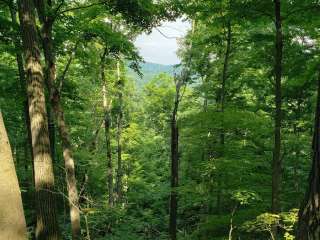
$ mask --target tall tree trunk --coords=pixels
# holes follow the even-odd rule
[[[60,95],[61,94],[55,83],[56,77],[56,63],[53,46],[52,30],[53,20],[47,12],[51,10],[51,6],[42,0],[37,0],[37,6],[39,19],[42,24],[42,41],[46,64],[46,76],[47,84],[50,95],[50,101],[54,116],[57,122],[58,129],[61,139],[63,151],[63,155],[65,164],[66,178],[68,193],[69,206],[70,210],[70,216],[72,231],[72,239],[75,240],[80,239],[81,231],[80,220],[79,197],[78,198],[77,184],[75,174],[75,167],[69,133],[64,116],[64,112],[61,104]]]
[[[274,68],[275,84],[275,103],[276,107],[274,121],[275,126],[274,131],[274,146],[272,168],[272,212],[277,214],[280,210],[280,198],[281,176],[282,161],[281,156],[281,133],[282,109],[281,111],[282,103],[281,83],[282,73],[283,46],[282,26],[281,13],[281,7],[280,0],[274,0],[275,20],[276,33],[275,44],[275,64]]]
[[[227,23],[227,32],[226,45],[226,49],[224,59],[223,70],[222,74],[221,95],[221,101],[220,99],[222,118],[222,125],[220,137],[220,141],[222,149],[222,156],[223,154],[223,150],[225,141],[224,124],[224,117],[223,117],[225,109],[225,104],[226,88],[226,84],[228,77],[228,72],[230,56],[231,48],[232,33],[231,24],[229,20]]]
[[[220,144],[221,146],[220,157],[224,157],[225,134],[224,121],[224,116],[226,101],[226,83],[228,79],[228,73],[230,57],[231,52],[232,34],[232,29],[230,20],[228,20],[227,25],[226,46],[226,51],[225,49],[223,68],[222,74],[221,91],[220,105],[221,107],[220,112],[221,110],[222,117],[220,137]],[[221,212],[221,206],[222,192],[221,188],[222,188],[221,174],[218,174],[217,187],[218,188],[217,193],[217,213],[220,214]]]
[[[21,194],[17,177],[13,160],[11,149],[8,138],[6,130],[4,124],[1,112],[0,113],[0,177],[1,189],[0,200],[0,204],[1,208],[0,213],[1,218],[0,221],[0,239],[17,240],[27,240],[27,231],[24,213],[22,203]]]
[[[121,77],[120,67],[120,63],[118,60],[117,64],[118,90],[118,96],[119,106],[117,118],[117,169],[117,178],[116,185],[117,201],[120,202],[122,201],[122,177],[123,173],[122,158],[122,146],[121,142],[123,113],[122,109],[123,101],[122,90],[123,92],[123,81]]]
[[[187,63],[187,68],[182,70],[180,76],[175,76],[174,80],[175,82],[175,98],[172,112],[170,126],[171,124],[171,190],[170,194],[169,225],[169,234],[171,240],[177,240],[177,224],[178,202],[178,195],[177,188],[179,185],[179,131],[177,123],[179,105],[182,97],[180,93],[181,89],[187,82],[190,76],[189,70],[192,58],[192,54],[190,54]],[[193,19],[192,24],[192,34],[194,34],[196,26],[196,23]],[[192,41],[189,48],[192,49]]]
[[[179,175],[179,130],[177,124],[177,117],[178,109],[180,101],[180,91],[183,81],[182,83],[180,79],[176,79],[176,92],[174,105],[171,117],[171,182],[170,205],[170,211],[169,228],[170,240],[177,240],[177,219],[178,199],[178,195],[177,191]]]
[[[108,197],[108,201],[110,206],[113,206],[114,199],[113,198],[113,170],[112,157],[111,140],[110,129],[111,125],[110,108],[110,99],[108,100],[107,86],[107,82],[105,76],[105,60],[107,52],[107,49],[105,49],[103,54],[101,58],[101,76],[103,91],[102,89],[103,97],[104,121],[105,135],[106,145],[106,149],[107,171],[107,177]]]
[[[23,101],[23,107],[24,113],[23,118],[26,125],[26,141],[27,145],[24,147],[28,146],[30,150],[31,159],[33,159],[32,146],[31,133],[30,122],[30,118],[28,108],[28,102],[26,84],[25,72],[23,64],[22,47],[20,42],[20,38],[18,36],[14,38],[14,44],[16,55],[16,60],[18,68],[19,80],[21,95],[25,97]],[[11,18],[12,23],[14,26],[18,26],[16,9],[13,3],[14,2],[10,2],[9,7]],[[28,153],[27,155],[26,153],[26,159],[27,157]],[[27,161],[27,159],[24,160]]]
[[[314,133],[312,148],[313,152],[313,158],[311,171],[310,171],[308,187],[305,196],[305,198],[300,207],[298,224],[297,233],[297,239],[302,240],[320,240],[320,224],[319,220],[320,210],[320,204],[319,200],[320,190],[320,67],[319,65],[318,87],[317,94],[318,94],[315,114]]]
[[[55,79],[56,75],[55,57],[54,55],[53,48],[52,33],[53,21],[52,17],[48,17],[50,13],[47,11],[51,11],[51,0],[47,3],[43,0],[33,0],[35,1],[38,12],[39,19],[42,25],[42,30],[41,34],[42,38],[42,44],[44,51],[45,60],[46,64],[44,74],[45,80],[48,90],[52,89],[54,82],[51,82],[50,79]],[[53,111],[52,106],[49,105],[47,110],[48,116],[48,120],[49,136],[51,153],[52,161],[55,162],[55,128],[54,115]],[[49,101],[52,96],[50,94]]]
[[[80,239],[81,235],[80,217],[79,198],[77,188],[77,183],[75,175],[75,168],[73,156],[69,134],[68,129],[65,122],[64,115],[60,102],[60,95],[55,95],[52,103],[56,118],[60,136],[61,138],[63,151],[63,155],[65,163],[66,178],[68,194],[68,198],[70,211],[70,218],[72,230],[72,239],[75,240]]]
[[[109,201],[109,205],[112,206],[114,201],[113,196],[113,166],[112,159],[111,140],[110,128],[111,126],[111,119],[109,111],[106,111],[105,114],[105,122],[104,120],[105,130],[106,147],[107,155],[107,176],[108,192],[109,196],[108,201]]]
[[[25,67],[27,79],[27,87],[30,119],[32,138],[32,144],[34,159],[35,188],[36,192],[37,216],[36,238],[39,240],[55,240],[59,239],[58,223],[56,213],[56,208],[54,192],[54,178],[52,160],[50,154],[50,146],[45,99],[44,88],[44,82],[40,56],[40,51],[36,37],[37,35],[35,17],[34,12],[35,8],[32,0],[21,0],[21,3],[19,12],[22,31],[22,35],[25,57]]]

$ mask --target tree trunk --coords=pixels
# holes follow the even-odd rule
[[[122,126],[123,114],[122,109],[123,101],[122,97],[123,86],[123,82],[121,78],[120,67],[120,63],[118,60],[117,65],[118,86],[118,96],[119,106],[117,120],[117,171],[117,186],[116,184],[117,200],[119,202],[121,202],[122,198],[122,178],[123,172],[122,174],[123,169],[122,164],[122,144],[121,144]]]
[[[224,116],[226,100],[226,83],[228,78],[228,74],[230,55],[231,51],[232,33],[232,29],[230,19],[227,23],[226,49],[224,57],[223,70],[222,72],[221,95],[220,101],[222,118],[220,134],[220,144],[221,146],[220,157],[224,157],[225,134],[224,121]],[[222,187],[221,174],[218,174],[217,177],[217,205],[216,210],[217,208],[217,213],[220,214],[221,212]]]
[[[50,145],[51,153],[51,157],[54,164],[56,160],[56,132],[55,128],[54,115],[53,110],[51,106],[49,106],[47,111],[48,115],[48,121],[49,135]]]
[[[176,94],[175,99],[174,106],[171,117],[171,182],[170,205],[170,211],[169,228],[169,232],[171,240],[177,240],[177,219],[178,199],[178,195],[177,191],[179,175],[178,176],[179,170],[179,130],[177,124],[177,117],[178,109],[180,101],[180,93],[181,83],[178,79],[176,82]]]
[[[1,208],[0,213],[0,239],[17,240],[27,240],[27,232],[25,218],[22,203],[21,194],[17,177],[13,160],[11,149],[8,138],[6,130],[3,121],[1,111],[0,114],[0,181],[1,185],[0,204]]]
[[[15,37],[14,40],[14,44],[16,55],[16,60],[18,68],[19,80],[20,85],[21,95],[25,97],[23,101],[23,107],[24,113],[23,118],[26,125],[26,148],[29,147],[30,151],[31,159],[33,159],[32,146],[31,133],[30,122],[30,118],[28,109],[28,105],[27,92],[26,85],[25,72],[23,64],[22,48],[19,37]],[[14,6],[12,1],[9,5],[9,7],[10,13],[13,26],[18,26],[18,25],[15,6]],[[26,163],[27,159],[28,154],[25,154],[26,158],[25,161]],[[33,161],[31,161],[32,163],[33,165]]]
[[[105,49],[103,54],[101,58],[101,77],[103,88],[103,98],[104,120],[105,136],[106,144],[106,149],[107,171],[107,175],[108,197],[108,201],[110,206],[113,206],[114,199],[113,198],[113,172],[112,155],[111,142],[110,129],[111,125],[110,108],[110,98],[108,102],[107,86],[107,82],[105,76],[105,58],[107,53],[107,49]]]
[[[231,213],[230,223],[229,234],[229,238],[227,239],[232,240],[233,237],[232,236],[234,229],[233,220],[236,212],[238,208],[238,203],[233,209]]]
[[[278,213],[280,210],[280,199],[281,175],[282,162],[281,155],[281,133],[282,109],[281,111],[282,99],[281,87],[282,69],[283,47],[282,25],[281,14],[281,7],[280,0],[274,0],[275,18],[276,35],[275,44],[275,65],[274,69],[275,79],[275,102],[276,108],[274,122],[275,120],[274,137],[274,146],[272,168],[272,213]]]
[[[53,20],[46,15],[47,11],[45,3],[43,0],[37,0],[37,5],[39,18],[42,25],[42,41],[46,63],[46,76],[47,84],[50,95],[50,100],[54,115],[54,117],[57,121],[58,129],[61,139],[63,151],[63,155],[65,164],[66,178],[68,192],[68,196],[70,212],[70,216],[72,231],[72,239],[75,240],[80,239],[81,232],[80,219],[79,199],[75,174],[75,167],[68,128],[65,121],[64,114],[60,99],[60,92],[55,84],[56,76],[56,65],[53,46],[52,30]],[[48,9],[52,6],[47,5]]]
[[[52,50],[53,50],[52,32],[53,22],[52,18],[46,15],[49,15],[48,11],[50,10],[51,6],[42,0],[34,0],[36,4],[37,9],[39,18],[42,25],[42,30],[41,34],[42,38],[42,44],[44,51],[46,65],[44,74],[45,78],[45,82],[49,91],[49,93],[52,88],[54,82],[49,81],[48,79],[55,79],[56,75],[55,58],[54,54]],[[55,128],[54,115],[53,111],[52,106],[49,105],[47,110],[48,116],[49,139],[50,141],[51,156],[53,163],[55,160]],[[53,96],[49,96],[49,100]],[[51,1],[49,1],[51,5]]]
[[[320,240],[320,225],[319,221],[320,207],[319,197],[320,193],[320,66],[319,68],[318,86],[317,95],[318,93],[315,115],[314,134],[312,147],[313,153],[313,157],[312,166],[309,177],[309,182],[304,201],[303,202],[300,207],[298,224],[297,233],[297,239],[302,240]]]
[[[225,105],[226,87],[226,82],[228,78],[228,72],[230,56],[231,48],[232,32],[231,25],[230,21],[228,21],[227,26],[227,33],[226,46],[226,50],[224,58],[223,70],[222,75],[222,79],[221,98],[221,105],[222,121],[222,125],[220,137],[220,141],[222,149],[222,154],[223,156],[223,151],[225,139],[224,126],[224,121],[223,117],[225,109]]]
[[[65,163],[66,179],[68,192],[68,196],[70,212],[70,216],[72,231],[72,239],[75,240],[80,239],[81,235],[80,217],[79,200],[77,188],[77,183],[75,175],[75,168],[70,139],[68,130],[65,122],[64,115],[60,102],[60,95],[55,95],[52,105],[54,110],[57,121],[60,136],[62,141],[63,155]]]
[[[111,122],[111,118],[109,112],[105,112],[105,122],[104,120],[105,126],[105,135],[106,141],[107,161],[107,176],[108,192],[109,196],[108,201],[109,201],[109,205],[112,206],[114,201],[113,196],[113,167],[112,158],[111,141],[110,132]]]
[[[35,8],[32,0],[21,0],[21,8],[19,12],[22,31],[22,36],[25,55],[25,67],[27,79],[27,85],[29,110],[32,138],[32,144],[34,159],[35,188],[36,192],[37,216],[36,238],[39,240],[55,240],[59,239],[58,225],[56,213],[56,208],[54,192],[54,178],[52,160],[50,154],[50,146],[45,99],[44,88],[44,82],[42,68],[40,58],[40,51],[36,37],[37,35],[35,17],[34,12]]]

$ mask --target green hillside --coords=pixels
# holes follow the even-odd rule
[[[162,73],[167,73],[171,75],[173,75],[174,71],[174,65],[166,65],[154,63],[147,62],[145,63],[141,63],[141,71],[143,75],[142,77],[141,77],[131,69],[129,67],[128,69],[128,73],[129,77],[131,77],[135,79],[137,87],[140,89],[141,88],[154,77],[159,74]]]

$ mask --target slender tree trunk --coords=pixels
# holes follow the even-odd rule
[[[220,215],[221,213],[221,205],[222,191],[221,176],[218,172],[217,177],[217,192],[216,207],[217,214]]]
[[[123,173],[122,160],[122,146],[121,142],[123,113],[122,110],[123,101],[122,97],[123,85],[123,81],[121,78],[120,66],[120,62],[118,60],[117,65],[118,86],[118,96],[119,106],[117,118],[117,169],[117,183],[116,187],[117,197],[118,202],[122,202],[122,177]]]
[[[222,125],[220,137],[220,141],[222,149],[222,154],[223,156],[223,151],[225,140],[224,121],[223,117],[225,109],[225,104],[226,88],[226,84],[228,77],[228,72],[230,56],[231,48],[232,32],[231,25],[230,21],[228,21],[227,26],[227,30],[226,49],[224,59],[223,70],[222,75],[222,79],[221,98],[221,105],[222,121]]]
[[[238,207],[238,205],[236,205],[233,209],[231,213],[230,223],[229,234],[229,240],[232,240],[232,236],[234,228],[233,221],[234,217]]]
[[[24,213],[22,203],[21,194],[17,177],[13,160],[11,149],[8,138],[6,130],[3,121],[1,111],[0,114],[0,182],[1,186],[0,203],[1,208],[0,213],[1,217],[0,224],[0,239],[17,240],[27,240],[27,231]]]
[[[317,95],[317,102],[315,116],[314,130],[313,145],[312,143],[313,157],[312,166],[309,177],[309,181],[307,190],[305,196],[305,198],[300,207],[298,224],[297,233],[297,239],[302,240],[320,240],[320,224],[319,220],[320,210],[320,204],[319,200],[320,190],[320,66],[319,68],[318,86]]]
[[[56,208],[54,192],[54,178],[52,160],[50,154],[50,146],[44,90],[44,82],[42,68],[40,58],[40,51],[36,37],[37,35],[35,17],[34,12],[35,8],[32,0],[21,0],[21,3],[19,12],[22,31],[22,36],[25,55],[25,67],[27,79],[27,87],[30,119],[32,138],[32,144],[34,159],[35,188],[36,192],[37,216],[36,238],[39,240],[55,240],[59,239],[58,223],[56,213]]]
[[[110,131],[111,123],[111,118],[109,112],[110,111],[106,112],[105,113],[105,135],[106,141],[107,161],[107,176],[108,192],[109,196],[108,201],[109,201],[109,205],[112,206],[114,201],[113,196],[113,169],[112,156]]]
[[[30,119],[28,108],[28,102],[26,84],[25,70],[24,69],[23,63],[22,48],[19,37],[15,37],[14,40],[14,45],[16,53],[16,60],[18,68],[19,80],[20,85],[21,95],[25,97],[23,101],[23,107],[24,113],[23,118],[25,122],[26,126],[26,143],[27,143],[25,147],[29,146],[30,151],[31,159],[33,159],[32,144],[31,136]],[[14,26],[18,26],[16,9],[12,2],[10,2],[9,7],[12,23]],[[27,161],[27,155],[29,154],[25,154],[26,158],[25,161]],[[33,161],[31,161],[32,163],[33,165]]]
[[[69,205],[70,211],[70,216],[72,231],[72,239],[75,240],[80,239],[81,235],[80,216],[79,200],[77,188],[77,183],[75,175],[75,168],[73,156],[69,134],[67,127],[65,122],[64,115],[60,102],[60,96],[55,95],[53,102],[53,107],[57,121],[60,136],[62,141],[63,155],[65,163],[66,178],[68,194]]]
[[[171,182],[170,205],[170,211],[169,228],[170,240],[177,240],[177,219],[178,199],[177,186],[178,188],[179,170],[179,130],[177,124],[177,117],[178,109],[180,101],[180,94],[181,84],[180,80],[176,80],[176,94],[175,99],[174,106],[171,117]]]
[[[192,57],[191,53],[187,62],[187,69],[183,69],[183,70],[180,76],[174,78],[176,90],[175,93],[175,98],[172,112],[170,126],[171,124],[171,190],[170,194],[169,225],[169,234],[171,240],[177,240],[177,224],[178,202],[178,195],[177,188],[179,185],[179,131],[177,123],[178,111],[179,105],[182,97],[180,93],[181,87],[185,86],[190,76],[189,68],[191,63]],[[196,22],[194,20],[192,23],[192,34],[194,34],[196,26]],[[189,48],[192,49],[192,41]]]
[[[89,224],[87,214],[84,215],[85,220],[86,232],[86,240],[91,240],[90,233]]]
[[[299,177],[298,170],[299,172],[300,158],[300,150],[299,148],[294,150],[295,156],[295,158],[293,162],[293,174],[294,188],[295,192],[299,193],[300,192],[299,185],[300,180]],[[294,136],[295,134],[296,139],[299,139],[299,132],[297,128],[297,124],[295,123],[294,122],[293,131]],[[300,114],[297,114],[297,118],[295,119],[300,119]],[[298,101],[298,110],[299,108],[300,110],[300,105]],[[298,200],[297,205],[298,205],[300,200]],[[297,111],[300,112],[299,110]]]
[[[101,58],[101,77],[103,88],[102,92],[103,94],[103,98],[104,120],[105,136],[106,144],[106,149],[107,171],[107,175],[108,197],[108,201],[110,206],[113,206],[114,199],[113,198],[113,170],[112,157],[111,140],[110,129],[111,125],[110,108],[110,99],[108,102],[107,86],[107,82],[105,76],[105,58],[107,53],[107,49],[105,49],[103,54]]]
[[[275,80],[275,103],[276,107],[274,121],[275,125],[274,132],[274,146],[272,168],[272,213],[278,213],[280,210],[280,199],[281,175],[282,162],[281,155],[281,133],[282,109],[281,111],[282,103],[281,83],[282,73],[282,69],[283,47],[282,24],[281,15],[281,7],[280,0],[274,0],[275,18],[276,35],[275,42],[275,64],[274,68]]]
[[[220,144],[221,146],[220,157],[224,157],[225,134],[224,123],[224,116],[226,101],[226,83],[228,79],[228,73],[230,57],[231,50],[232,34],[232,29],[230,19],[227,23],[226,48],[224,58],[223,69],[222,73],[221,96],[220,102],[221,106],[220,110],[222,115],[222,119],[220,137]],[[217,187],[218,188],[217,193],[217,213],[220,214],[221,212],[221,203],[222,193],[221,189],[222,187],[221,174],[218,174]]]

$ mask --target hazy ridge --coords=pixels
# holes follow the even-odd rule
[[[143,75],[142,77],[141,77],[131,69],[129,67],[128,70],[128,75],[133,78],[135,79],[137,87],[140,88],[141,88],[153,78],[161,73],[166,73],[170,75],[173,75],[174,71],[174,65],[166,65],[148,62],[147,62],[139,64],[141,65],[141,71]]]

